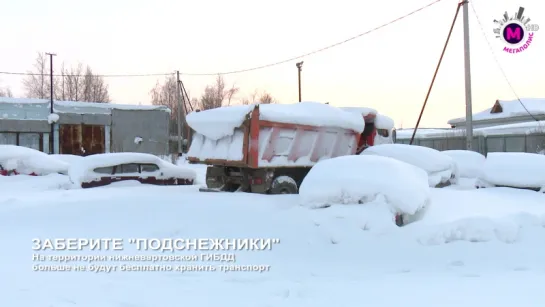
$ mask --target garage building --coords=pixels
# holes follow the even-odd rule
[[[168,150],[170,110],[164,106],[111,104],[107,103],[60,101],[54,101],[53,115],[50,113],[50,100],[42,99],[14,98],[0,97],[0,144],[13,144],[33,148],[48,153],[83,155],[116,152],[136,152],[149,153],[157,155],[166,155]],[[53,127],[53,147],[51,153],[50,146],[50,135]]]

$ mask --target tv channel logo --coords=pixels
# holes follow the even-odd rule
[[[496,35],[496,37],[502,40],[506,46],[503,49],[504,52],[515,54],[526,50],[532,43],[534,39],[534,33],[539,30],[539,25],[530,23],[531,19],[523,15],[525,9],[523,7],[519,7],[518,11],[511,17],[506,11],[501,20],[494,20],[494,22],[497,26],[493,31]]]

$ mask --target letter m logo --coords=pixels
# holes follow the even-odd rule
[[[516,27],[516,28],[514,31],[512,27],[507,27],[506,30],[506,39],[509,40],[515,39],[517,40],[521,40],[521,29],[520,27]]]

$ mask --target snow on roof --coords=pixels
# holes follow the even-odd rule
[[[502,112],[496,113],[491,113],[494,106],[483,111],[473,114],[473,121],[478,121],[521,116],[528,116],[530,112],[533,115],[545,115],[545,98],[521,98],[522,105],[518,99],[509,101],[501,100],[497,100],[497,103],[502,107]],[[464,117],[448,120],[448,124],[455,124],[465,122],[466,118]]]
[[[274,122],[318,126],[323,126],[338,127],[359,132],[363,132],[365,124],[363,118],[356,113],[346,112],[339,108],[326,104],[315,102],[302,102],[291,104],[259,104],[260,119]],[[240,127],[248,114],[253,110],[256,105],[247,105],[245,106],[235,106],[223,107],[197,112],[190,113],[187,117],[187,121],[190,127],[198,133],[203,135],[213,140],[217,140],[230,135],[234,133],[235,128]]]
[[[61,113],[102,113],[109,114],[112,109],[127,110],[162,110],[166,112],[172,112],[168,107],[161,105],[131,105],[125,104],[103,103],[92,102],[70,101],[54,101],[54,111]],[[21,107],[31,106],[50,109],[50,99],[22,98],[0,97],[0,104],[12,104]],[[74,112],[79,111],[81,112]]]
[[[527,122],[494,126],[474,129],[472,134],[475,136],[502,135],[542,133],[545,132],[545,121],[530,121],[532,122]],[[417,130],[416,138],[433,138],[456,137],[465,136],[465,128],[426,129],[421,128]],[[396,135],[397,139],[410,139],[414,129],[405,129],[401,130],[397,130]]]
[[[452,128],[443,128],[445,129],[437,128],[419,128],[416,133],[415,137],[418,138],[422,138],[427,136],[428,135],[442,135],[446,132],[453,130]],[[413,127],[408,129],[407,128],[405,129],[400,129],[396,130],[396,138],[399,139],[409,139],[411,138],[414,131]]]

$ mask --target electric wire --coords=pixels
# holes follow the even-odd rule
[[[306,57],[344,44],[361,37],[381,29],[404,19],[415,14],[436,4],[443,0],[436,0],[432,2],[400,17],[399,17],[381,25],[362,33],[356,35],[344,40],[310,52],[297,56],[287,59],[263,65],[245,69],[222,72],[212,73],[184,73],[180,72],[181,75],[192,76],[203,76],[224,75],[235,74],[253,71],[271,67],[283,64]]]
[[[235,74],[253,71],[280,65],[331,49],[349,42],[366,35],[398,22],[434,5],[444,0],[436,0],[395,19],[364,32],[356,35],[344,40],[310,52],[283,60],[259,66],[243,69],[223,72],[207,73],[186,73],[180,72],[180,75],[191,76],[211,76]],[[155,73],[151,74],[117,74],[107,75],[109,74],[94,75],[94,76],[107,78],[110,77],[139,77],[162,76],[174,75],[174,73]],[[24,72],[8,72],[0,71],[0,74],[9,75],[40,76],[49,76],[49,74],[45,74]],[[73,75],[69,74],[63,75],[53,74],[57,77],[69,76],[78,77],[82,77],[85,75]]]

